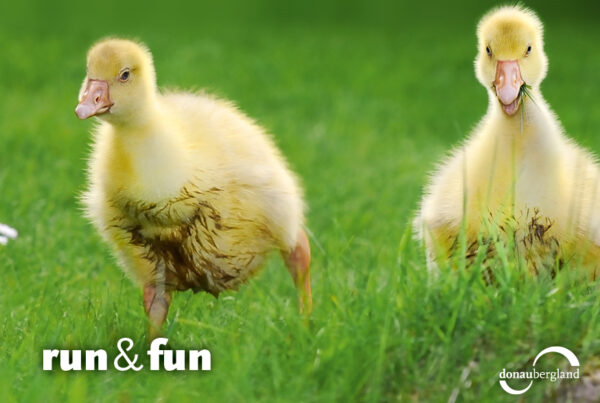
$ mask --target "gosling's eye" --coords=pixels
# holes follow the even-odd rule
[[[487,55],[491,57],[492,56],[492,52],[489,46],[487,46],[486,49]]]
[[[128,80],[130,77],[130,73],[129,69],[126,69],[120,73],[119,77],[119,81],[124,82],[128,81]]]
[[[526,51],[526,55],[529,55],[530,54],[532,49],[531,45],[529,45]]]

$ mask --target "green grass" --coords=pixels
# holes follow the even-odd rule
[[[486,287],[476,271],[442,272],[436,279],[428,276],[422,251],[410,237],[409,223],[428,173],[450,147],[464,137],[486,110],[487,99],[472,70],[475,22],[493,3],[472,2],[456,10],[443,4],[401,5],[394,3],[341,2],[306,4],[269,1],[222,6],[173,2],[144,10],[139,3],[57,4],[39,1],[0,9],[0,220],[17,228],[21,236],[0,251],[0,389],[9,401],[283,401],[447,401],[456,389],[459,401],[512,401],[497,385],[501,368],[527,368],[537,353],[552,344],[572,348],[586,370],[597,368],[600,355],[600,291],[597,284],[578,284],[567,271],[555,279],[523,277],[511,263],[500,268],[502,282]],[[125,372],[83,373],[42,372],[41,355],[43,348],[105,348],[114,358],[119,337],[132,337],[139,355],[145,348],[146,323],[139,290],[126,280],[105,246],[81,214],[76,195],[85,188],[85,159],[89,151],[91,122],[78,122],[73,112],[84,71],[85,51],[95,39],[114,34],[140,38],[153,50],[160,86],[206,89],[236,102],[269,131],[303,180],[309,205],[308,223],[312,232],[314,312],[307,323],[297,313],[293,285],[279,258],[273,257],[260,275],[237,293],[227,293],[217,300],[206,294],[181,293],[175,297],[165,331],[173,348],[209,348],[214,368],[210,373]],[[596,4],[584,4],[567,10],[541,1],[535,6],[545,23],[550,70],[542,90],[573,139],[600,152],[600,59]],[[538,381],[525,396],[528,401],[543,401],[557,385]]]

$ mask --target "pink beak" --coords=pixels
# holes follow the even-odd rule
[[[81,99],[75,110],[75,112],[79,119],[86,119],[92,116],[99,115],[108,112],[114,103],[110,99],[108,82],[103,80],[89,79],[86,90],[85,90]]]
[[[496,74],[494,85],[498,99],[502,104],[503,109],[507,115],[513,115],[518,109],[520,100],[519,97],[520,89],[524,82],[521,76],[519,65],[516,59],[509,61],[498,61],[497,65]]]

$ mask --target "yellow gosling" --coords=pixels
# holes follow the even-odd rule
[[[577,258],[592,266],[592,277],[597,275],[600,252],[600,184],[596,159],[566,136],[557,118],[542,96],[540,85],[547,72],[547,58],[544,52],[542,23],[532,11],[519,6],[506,6],[491,11],[481,19],[477,27],[478,51],[475,61],[476,77],[489,94],[489,106],[486,114],[467,140],[439,165],[426,187],[414,225],[419,238],[425,242],[431,268],[435,267],[456,252],[457,238],[464,225],[468,246],[476,245],[479,236],[493,238],[493,231],[500,232],[510,227],[513,232],[518,253],[528,264],[530,271],[536,273],[542,267]]]
[[[94,131],[94,142],[88,170],[89,187],[83,198],[87,214],[102,236],[112,247],[123,269],[144,291],[144,306],[150,320],[152,335],[156,335],[167,315],[172,291],[180,290],[206,291],[216,296],[223,291],[237,288],[259,270],[269,252],[279,249],[300,293],[300,309],[309,312],[312,308],[309,265],[311,249],[303,228],[304,210],[302,191],[295,176],[288,168],[285,160],[265,131],[230,103],[208,95],[179,92],[161,92],[157,88],[152,56],[144,45],[129,40],[107,39],[94,45],[87,55],[87,74],[82,85],[76,112],[80,119],[98,116],[100,123]]]

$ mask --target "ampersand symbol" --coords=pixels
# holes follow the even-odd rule
[[[115,358],[114,363],[115,368],[120,371],[125,371],[131,369],[138,371],[142,369],[144,365],[135,366],[136,361],[137,363],[138,356],[136,353],[131,360],[127,354],[127,352],[132,349],[134,344],[132,340],[128,338],[121,338],[118,342],[118,347],[120,354]],[[129,365],[123,367],[118,364],[121,358],[125,360]],[[122,347],[123,342],[128,342],[128,346],[124,350]]]

